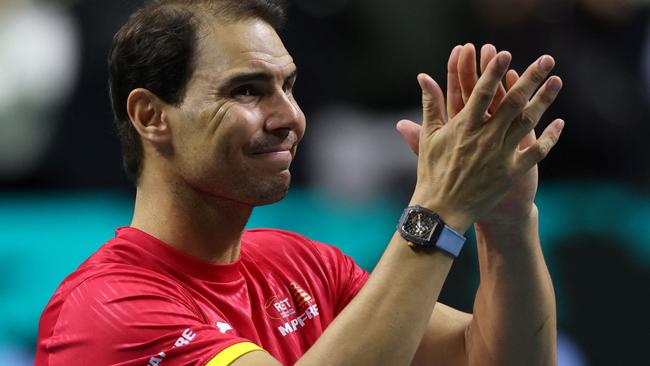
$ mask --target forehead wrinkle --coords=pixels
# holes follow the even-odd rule
[[[227,80],[237,74],[266,73],[270,75],[277,80],[283,80],[293,73],[297,68],[292,57],[288,53],[282,52],[280,56],[274,56],[264,52],[246,50],[248,51],[240,51],[238,55],[248,57],[235,57],[228,60],[220,60],[223,62],[202,62],[200,67],[195,70],[194,80],[205,85],[207,84],[210,89],[218,87]]]
[[[272,69],[285,69],[293,66],[295,69],[294,60],[289,54],[285,54],[281,56],[273,56],[269,57],[269,55],[265,53],[248,51],[246,52],[242,52],[242,54],[251,54],[252,57],[242,61],[241,63],[250,65],[251,67],[256,68],[258,67],[265,68],[270,65]]]
[[[221,80],[229,79],[232,75],[251,73],[256,73],[260,72],[269,74],[275,78],[284,79],[297,69],[292,59],[283,65],[278,65],[277,63],[259,59],[256,60],[249,60],[245,66],[235,67],[222,73],[219,78]]]
[[[236,69],[285,69],[293,66],[295,69],[294,59],[289,53],[283,53],[277,56],[269,54],[265,52],[253,51],[240,51],[238,55],[244,55],[249,57],[232,57],[228,60],[222,60],[218,61],[213,59],[207,55],[200,55],[199,57],[204,56],[202,62],[197,63],[201,65],[196,68],[195,72],[200,73],[230,73]],[[217,66],[221,63],[222,67]],[[221,62],[226,61],[225,64]]]
[[[241,49],[240,54],[245,54],[243,55],[249,54],[254,58],[274,58],[276,59],[289,58],[293,60],[292,56],[286,51],[287,50],[283,48],[276,54],[274,54],[270,52],[272,50],[256,51],[246,50],[242,50]]]

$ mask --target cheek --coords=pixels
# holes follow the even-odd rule
[[[259,111],[250,109],[240,105],[234,105],[225,112],[219,126],[215,131],[216,144],[221,145],[227,149],[228,154],[232,154],[237,155],[242,153],[244,148],[250,143],[256,133],[262,125],[262,117]],[[218,150],[224,151],[222,148]]]

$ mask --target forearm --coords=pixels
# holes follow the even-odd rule
[[[399,234],[395,234],[363,289],[330,325],[320,338],[299,361],[296,365],[353,365],[357,366],[370,365],[407,365],[412,358],[422,338],[435,303],[452,263],[451,257],[439,251],[431,252],[416,251],[410,248],[407,243]]]
[[[524,220],[502,225],[475,225],[478,247],[481,283],[475,301],[474,316],[467,334],[467,352],[470,365],[556,365],[556,314],[554,290],[542,253],[538,235],[538,213],[534,206],[530,216]]]

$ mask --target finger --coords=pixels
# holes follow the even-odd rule
[[[417,78],[419,84],[422,90],[423,119],[423,123],[422,125],[426,132],[431,133],[444,125],[444,97],[440,87],[428,74],[420,73]]]
[[[496,48],[490,44],[485,44],[481,49],[480,66],[481,74],[483,74],[489,63],[492,59],[496,56],[497,52]],[[500,85],[492,102],[492,103],[488,109],[489,113],[493,113],[498,107],[505,95],[506,91],[502,84]]]
[[[506,134],[506,145],[514,147],[518,146],[523,137],[527,135],[530,131],[534,129],[544,113],[555,100],[562,87],[562,81],[558,76],[553,76],[540,88],[533,98],[524,109],[519,117],[512,122]]]
[[[519,142],[518,150],[523,150],[532,145],[536,140],[536,136],[534,128]],[[506,91],[509,91],[519,78],[518,74],[515,69],[510,69],[506,75]]]
[[[502,104],[493,116],[503,126],[504,130],[508,128],[510,124],[523,110],[527,106],[529,101],[533,94],[544,81],[549,73],[555,65],[554,59],[548,55],[544,55],[531,65],[528,68],[521,77],[514,84],[510,89],[503,100]]]
[[[452,51],[448,62],[447,85],[447,113],[449,118],[453,118],[464,106],[458,72],[458,60],[462,46],[456,46]]]
[[[565,124],[564,120],[557,119],[548,126],[537,140],[536,142],[524,150],[518,153],[516,160],[516,170],[518,174],[523,174],[546,157],[552,148],[557,144]]]
[[[518,150],[524,150],[529,147],[535,143],[537,139],[536,136],[535,131],[534,129],[529,132],[529,133],[525,135],[519,143],[518,146]]]
[[[476,60],[476,51],[474,45],[469,43],[462,47],[459,55],[458,68],[459,79],[464,103],[466,104],[478,80]]]
[[[489,44],[485,44],[481,49],[480,54],[480,68],[481,74],[484,73],[490,61],[495,57],[497,53],[496,49],[493,45]]]
[[[512,59],[511,53],[504,51],[496,55],[488,65],[484,74],[479,79],[474,90],[469,99],[466,107],[472,121],[483,121],[486,111],[490,105]]]
[[[412,121],[408,120],[400,120],[396,126],[397,131],[398,131],[414,153],[417,155],[419,154],[419,138],[422,126]]]
[[[512,69],[507,72],[506,77],[506,91],[508,91],[512,88],[519,78],[519,76],[517,72],[513,69]]]

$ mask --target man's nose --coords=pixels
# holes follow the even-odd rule
[[[284,92],[279,93],[275,93],[272,97],[267,100],[267,117],[265,123],[265,129],[270,132],[280,129],[287,129],[296,131],[299,136],[301,136],[304,130],[304,126],[305,122],[303,113],[295,100]]]

